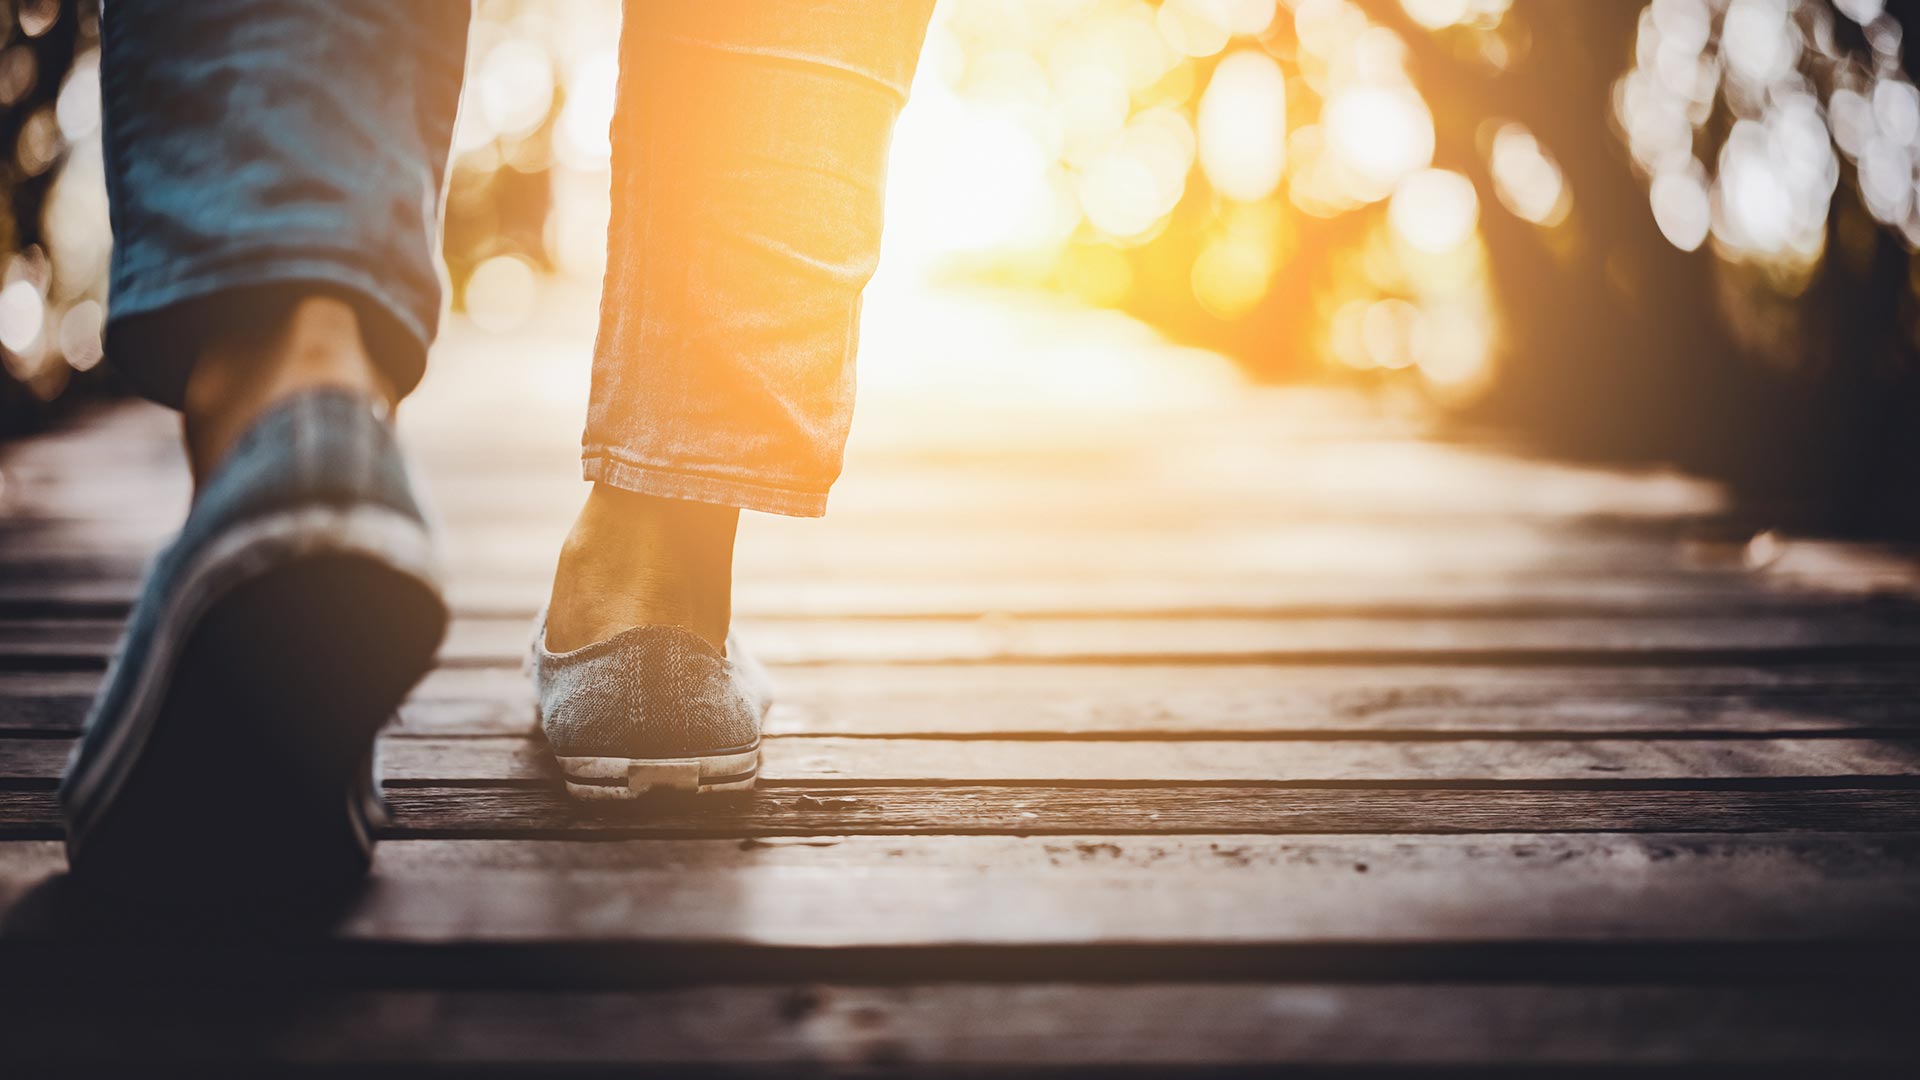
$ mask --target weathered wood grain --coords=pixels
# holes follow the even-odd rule
[[[1879,832],[1920,830],[1920,801],[1910,789],[1785,785],[1758,782],[1746,787],[1674,789],[1597,788],[1495,789],[887,785],[799,788],[764,785],[746,798],[648,801],[624,807],[584,806],[553,785],[522,787],[392,787],[385,792],[396,818],[383,835],[393,838],[555,838],[754,837],[832,834],[1065,834],[1164,835],[1236,832],[1287,834],[1344,833],[1660,832],[1695,831],[1736,833],[1803,830]],[[47,839],[61,836],[61,819],[53,790],[43,787],[23,790],[0,787],[0,839]]]
[[[1092,783],[1293,786],[1362,785],[1480,786],[1736,784],[1747,781],[1817,781],[1833,787],[1879,780],[1920,787],[1920,739],[1509,740],[1471,739],[1382,742],[1358,740],[1227,741],[856,739],[832,736],[775,736],[763,741],[760,779],[773,784]],[[558,776],[545,743],[523,738],[388,739],[381,744],[381,763],[388,785],[551,782]],[[66,761],[70,739],[0,739],[0,780],[52,782]]]
[[[785,666],[774,670],[777,698],[768,726],[770,734],[1025,738],[1068,734],[1142,739],[1505,737],[1684,737],[1691,734],[1888,735],[1920,729],[1920,662],[1859,665],[1818,664],[1757,667],[1531,667],[1095,665],[917,666],[877,665]],[[527,735],[534,729],[531,689],[518,667],[448,668],[432,671],[401,711],[396,736]],[[101,678],[97,670],[0,672],[0,732],[56,734],[76,732]]]
[[[1490,574],[1444,578],[1382,574],[1332,579],[1291,574],[1248,580],[1191,580],[1133,575],[1118,581],[999,580],[975,581],[929,577],[911,581],[754,578],[736,583],[733,611],[743,618],[961,619],[988,616],[1160,617],[1373,618],[1712,615],[1785,615],[1805,618],[1856,611],[1863,602],[1890,607],[1912,601],[1895,593],[1863,597],[1776,586],[1743,572],[1692,572],[1597,579]],[[0,619],[124,618],[140,587],[137,577],[46,577],[0,582]],[[531,570],[527,574],[456,577],[449,582],[449,602],[460,617],[530,619],[546,600],[550,583]]]
[[[741,633],[771,663],[935,663],[1046,662],[1351,663],[1648,662],[1728,663],[1770,652],[1782,659],[1875,658],[1920,659],[1920,619],[1867,611],[1817,618],[1781,616],[1687,617],[1648,620],[1603,618],[1314,618],[1294,620],[1239,618],[1158,619],[1014,618],[880,622],[869,620],[742,620]],[[117,619],[19,619],[0,622],[0,668],[103,666],[121,630]],[[505,665],[519,662],[528,646],[531,625],[520,618],[455,620],[440,653],[442,664]]]
[[[963,586],[977,583],[1002,593],[1041,577],[1085,595],[1116,579],[1165,583],[1166,592],[1194,585],[1201,596],[1230,590],[1237,583],[1256,582],[1291,590],[1296,582],[1351,581],[1362,595],[1416,579],[1544,579],[1549,582],[1588,578],[1682,576],[1689,567],[1668,540],[1603,544],[1535,537],[1530,546],[1471,538],[1391,549],[1344,538],[1332,538],[1293,550],[1264,544],[1251,532],[1240,550],[1197,551],[1183,536],[1119,539],[1066,537],[1053,544],[1027,543],[1014,534],[1000,544],[961,544],[950,536],[905,537],[862,545],[768,543],[760,549],[740,547],[735,574],[743,590],[761,581],[801,587],[809,583],[853,579],[869,590],[936,580]],[[446,572],[454,582],[485,582],[535,596],[550,579],[563,528],[544,539],[445,536]],[[116,550],[62,540],[43,550],[20,544],[0,546],[0,558],[19,575],[47,581],[137,581],[166,532]],[[1735,574],[1745,570],[1737,555],[1697,567],[1703,575]],[[1509,557],[1485,550],[1487,546],[1517,548]],[[1096,610],[1112,610],[1111,599]]]
[[[279,1072],[286,1066],[781,1070],[830,1073],[1394,1067],[1518,1071],[1571,1066],[1796,1074],[1900,1069],[1915,1058],[1913,969],[1920,950],[1920,563],[1914,549],[1755,535],[1714,487],[1661,471],[1625,472],[1521,460],[1490,445],[1439,444],[1343,394],[1195,385],[1114,408],[1063,410],[1001,394],[970,411],[932,400],[869,411],[828,521],[743,520],[735,610],[780,683],[760,790],[741,797],[582,806],[560,792],[517,666],[565,524],[580,500],[572,401],[524,392],[538,371],[455,325],[448,340],[464,352],[418,395],[405,420],[444,521],[457,623],[445,654],[382,743],[394,811],[371,881],[318,936],[284,906],[133,915],[65,879],[54,782],[149,556],[187,506],[175,419],[147,405],[105,407],[45,436],[0,447],[0,839],[0,1059],[27,1072]],[[1139,365],[1161,342],[1078,325],[1066,339]]]
[[[1241,835],[1141,838],[1087,834],[1061,837],[824,837],[746,845],[725,839],[585,845],[556,842],[395,842],[378,849],[377,887],[347,908],[333,932],[345,942],[689,942],[813,949],[982,945],[1332,945],[1364,941],[1372,945],[1627,941],[1643,943],[1920,942],[1912,899],[1920,890],[1920,838],[1912,834],[1768,836],[1655,835],[1329,836],[1284,839]],[[16,897],[64,863],[57,844],[0,845],[0,872]],[[0,939],[59,934],[59,921],[37,926],[21,917],[8,922]]]
[[[1241,831],[1303,833],[1334,832],[1675,831],[1771,831],[1795,829],[1882,831],[1920,828],[1920,807],[1910,791],[1867,788],[1720,790],[1431,790],[934,786],[902,785],[806,791],[770,787],[736,804],[707,807],[666,804],[626,810],[584,809],[556,789],[395,788],[387,794],[398,815],[396,835],[662,835],[799,834],[815,832],[1053,833],[1095,831],[1157,833]],[[44,808],[31,817],[42,829],[50,818]]]
[[[35,997],[1,999],[0,1031],[18,1064],[150,1069],[175,1065],[213,1067],[275,1061],[315,1067],[640,1068],[662,1072],[723,1067],[731,1075],[870,1075],[908,1070],[1044,1070],[1047,1075],[1108,1076],[1147,1069],[1294,1067],[1488,1069],[1649,1068],[1738,1069],[1741,1076],[1801,1076],[1822,1070],[1905,1067],[1920,1055],[1909,994],[1842,982],[1790,985],[1675,985],[1224,983],[1106,986],[1049,981],[1015,986],[993,984],[724,986],[625,991],[373,990],[331,995],[263,990],[195,995],[190,1002],[162,992],[96,993],[85,1011]]]
[[[1295,389],[1208,403],[1204,409],[1158,413],[1149,427],[1133,419],[1035,415],[1032,423],[956,433],[953,415],[911,416],[870,410],[850,451],[848,472],[835,496],[835,512],[907,514],[930,507],[969,510],[971,493],[998,506],[1032,505],[1144,502],[1142,490],[1176,499],[1183,492],[1209,506],[1274,505],[1307,512],[1315,505],[1391,507],[1416,516],[1469,509],[1505,516],[1611,513],[1661,517],[1713,511],[1725,501],[1715,486],[1655,469],[1635,473],[1515,458],[1494,448],[1381,435],[1387,425],[1338,396]],[[9,475],[7,507],[18,514],[152,506],[156,476],[184,503],[186,487],[176,419],[151,405],[123,404],[95,411],[83,421],[7,448],[0,465]],[[430,400],[403,413],[402,424],[449,518],[497,518],[515,505],[562,517],[578,504],[576,416],[553,416],[552,438],[533,437],[525,423],[489,426],[489,442],[467,439],[474,417],[463,409],[463,422],[437,426],[418,413]],[[545,499],[499,503],[502,488]],[[1100,480],[1135,497],[1110,499]]]
[[[1016,658],[1039,661],[1104,660],[1131,662],[1161,657],[1254,661],[1284,658],[1294,663],[1378,654],[1409,657],[1573,654],[1614,658],[1665,651],[1723,654],[1770,650],[1920,650],[1920,620],[1860,613],[1828,619],[1775,618],[1571,619],[1185,619],[1179,620],[1049,619],[925,620],[882,625],[853,620],[742,621],[742,634],[768,662],[795,663],[890,661],[928,663]],[[518,620],[470,620],[455,623],[441,654],[451,662],[500,662],[521,656],[526,646],[527,626]]]
[[[776,671],[777,702],[769,729],[777,734],[1037,736],[1058,733],[1151,738],[1289,734],[1390,738],[1474,734],[1551,737],[1554,733],[1679,736],[1697,732],[1751,733],[1902,729],[1920,721],[1920,664],[1729,667],[1473,668],[1469,667],[1048,665],[961,667],[862,665],[781,668]],[[466,698],[465,687],[499,686],[484,675],[448,670],[430,677],[421,698]],[[516,686],[498,688],[510,710]]]
[[[866,666],[786,667],[776,671],[778,695],[766,727],[771,735],[909,736],[1029,739],[1063,735],[1156,740],[1303,738],[1683,738],[1693,735],[1899,736],[1920,729],[1920,687],[1892,674],[1889,681],[1846,685],[1838,671],[1822,686],[1745,677],[1745,669],[1725,669],[1726,682],[1714,683],[1709,668],[1629,669],[1609,684],[1606,670],[1506,668],[1480,675],[1474,669],[1041,665],[911,668]],[[525,735],[533,729],[531,692],[515,670],[447,668],[435,673],[401,712],[398,736]],[[69,711],[77,718],[84,702],[74,700]]]

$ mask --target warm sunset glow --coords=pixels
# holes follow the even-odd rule
[[[1406,175],[1425,167],[1431,161],[1435,142],[1431,118],[1421,97],[1411,87],[1361,85],[1338,92],[1327,100],[1323,113],[1328,149],[1353,174],[1361,194],[1384,194]]]
[[[1478,200],[1471,181],[1459,173],[1437,169],[1428,169],[1408,176],[1399,184],[1390,202],[1389,219],[1397,234],[1416,249],[1433,255],[1451,251],[1466,241],[1475,229],[1478,213]]]
[[[1516,216],[1535,224],[1549,227],[1563,222],[1571,208],[1572,200],[1559,165],[1541,147],[1531,132],[1522,124],[1510,122],[1502,125],[1494,136],[1489,154],[1489,164],[1498,197],[1504,207]]]
[[[1285,78],[1277,62],[1262,53],[1242,50],[1222,59],[1198,104],[1199,160],[1213,186],[1226,197],[1249,202],[1267,198],[1279,184],[1285,160],[1286,111]]]
[[[1526,73],[1539,29],[1507,0],[1397,0],[1378,6],[1342,0],[940,0],[892,147],[880,282],[969,282],[1038,290],[1143,316],[1176,336],[1255,354],[1242,359],[1454,386],[1482,386],[1509,344],[1489,273],[1491,224],[1509,218],[1527,222],[1564,259],[1582,251],[1581,200],[1608,192],[1583,193],[1564,163],[1593,157],[1546,109],[1435,126],[1448,103],[1412,56],[1452,56],[1461,78]],[[1852,196],[1868,222],[1920,244],[1920,91],[1905,73],[1899,24],[1877,0],[1841,0],[1817,11],[1801,0],[1646,0],[1609,84],[1610,138],[1624,147],[1647,219],[1671,247],[1757,268],[1790,296],[1828,261],[1835,200]],[[620,5],[612,0],[564,5],[488,0],[472,27],[467,100],[458,117],[450,230],[456,303],[483,326],[510,333],[553,297],[548,274],[590,291],[603,276]],[[87,47],[21,127],[12,155],[24,173],[48,175],[42,252],[7,264],[1,345],[13,370],[34,369],[38,394],[96,362],[108,245],[100,136],[99,58]]]
[[[1264,310],[1332,313],[1350,300],[1353,332],[1324,335],[1326,360],[1458,387],[1478,384],[1493,350],[1492,310],[1476,239],[1481,197],[1459,172],[1431,169],[1436,139],[1430,110],[1406,71],[1403,44],[1344,0],[1171,0],[1158,6],[1091,0],[1059,8],[948,0],[937,11],[911,101],[896,130],[882,277],[937,275],[962,266],[996,280],[1044,282],[1090,304],[1113,305],[1185,303],[1205,318],[1234,322]],[[1322,298],[1263,309],[1285,270],[1300,218],[1338,219],[1378,213],[1387,242],[1335,254]],[[1546,152],[1516,135],[1499,142],[1496,191],[1505,210],[1547,225],[1565,217],[1570,201],[1557,166]],[[1506,7],[1495,0],[1410,6],[1421,24],[1494,26]],[[1299,42],[1297,55],[1281,55],[1259,35],[1277,20]],[[1145,260],[1182,259],[1185,275],[1141,272]],[[1178,281],[1188,297],[1163,292]]]

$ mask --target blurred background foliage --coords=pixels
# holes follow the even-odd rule
[[[1344,380],[1429,406],[1449,423],[1509,432],[1545,452],[1589,459],[1666,461],[1722,478],[1780,523],[1879,531],[1920,528],[1920,331],[1914,251],[1920,244],[1920,104],[1901,29],[1917,22],[1910,0],[942,0],[895,148],[884,273],[1056,293],[1135,314],[1175,338],[1221,349],[1262,380]],[[444,237],[455,302],[484,330],[508,333],[533,317],[544,288],[594,288],[602,267],[619,5],[611,0],[481,0],[474,30]],[[0,425],[17,430],[61,403],[112,388],[98,350],[107,241],[99,165],[96,8],[69,0],[6,0],[0,9],[1,250]]]

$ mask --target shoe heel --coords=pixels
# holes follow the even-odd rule
[[[146,892],[165,887],[191,895],[208,890],[276,893],[355,879],[369,866],[373,842],[366,774],[377,735],[414,684],[430,669],[448,621],[448,611],[433,581],[381,556],[348,549],[289,556],[231,586],[207,607],[187,637],[156,722],[126,781],[85,837],[69,839],[75,874]]]

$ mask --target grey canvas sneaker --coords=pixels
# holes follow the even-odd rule
[[[211,881],[302,881],[354,874],[367,866],[379,804],[372,757],[376,733],[432,661],[449,617],[437,583],[430,537],[389,425],[364,398],[341,391],[313,391],[280,403],[244,434],[199,490],[181,534],[154,562],[61,785],[74,872],[155,885],[199,876]]]
[[[572,651],[557,654],[547,651],[544,612],[537,622],[529,660],[542,728],[562,771],[569,795],[590,800],[632,799],[653,791],[712,792],[750,790],[758,773],[761,726],[771,701],[766,671],[748,654],[735,635],[728,635],[725,656],[692,632],[673,626],[640,627]]]

